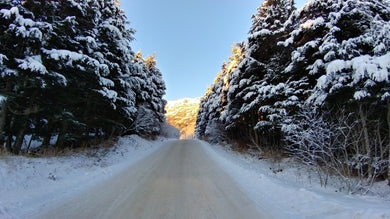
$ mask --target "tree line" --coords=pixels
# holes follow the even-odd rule
[[[321,179],[325,183],[328,174],[337,174],[347,182],[352,177],[362,178],[370,183],[376,180],[389,178],[390,122],[390,3],[385,0],[313,0],[296,10],[294,0],[265,0],[252,18],[252,26],[247,40],[235,45],[228,62],[223,64],[222,69],[201,102],[196,124],[196,136],[215,142],[227,142],[251,148],[263,152],[287,153],[310,165],[314,165],[328,173]]]
[[[165,101],[162,97],[165,93],[165,85],[153,55],[143,58],[141,52],[135,53],[130,46],[135,31],[127,27],[128,23],[118,0],[54,0],[50,1],[36,0],[1,0],[0,5],[0,100],[1,104],[0,119],[0,142],[5,150],[16,154],[28,150],[32,142],[45,148],[52,146],[58,148],[73,147],[99,139],[104,139],[125,134],[156,135],[160,133],[161,124],[165,121],[164,112]]]

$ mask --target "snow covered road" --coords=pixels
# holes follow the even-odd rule
[[[199,141],[192,140],[170,141],[151,155],[121,172],[109,180],[105,181],[67,201],[66,203],[62,203],[42,214],[33,216],[37,218],[271,218],[250,200],[225,172],[221,170],[207,153]]]
[[[281,218],[340,218],[375,219],[390,218],[390,191],[386,183],[379,183],[383,196],[368,196],[350,195],[339,191],[337,184],[323,188],[311,176],[310,170],[296,164],[290,159],[276,163],[232,151],[228,146],[224,147],[194,140],[175,140],[163,138],[148,140],[135,136],[127,136],[119,139],[114,147],[93,149],[63,157],[52,157],[34,158],[14,156],[0,157],[0,219],[39,218]]]

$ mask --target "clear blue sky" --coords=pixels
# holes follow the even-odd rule
[[[131,26],[137,31],[135,35],[136,40],[131,43],[132,49],[136,52],[141,49],[144,57],[156,52],[157,67],[162,72],[167,88],[166,100],[174,100],[188,97],[192,98],[203,96],[216,75],[220,71],[223,60],[227,60],[231,53],[231,47],[235,42],[239,42],[247,39],[247,34],[251,25],[251,16],[256,12],[256,8],[260,6],[263,0],[193,0],[189,1],[183,0],[121,0],[121,6],[125,11]],[[297,7],[302,6],[307,0],[297,0]]]

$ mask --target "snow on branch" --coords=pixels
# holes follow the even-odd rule
[[[46,68],[42,63],[41,56],[39,55],[35,56],[31,56],[27,57],[24,59],[16,59],[17,62],[21,64],[18,65],[19,68],[24,70],[28,70],[42,74],[46,74],[47,73],[47,69]]]
[[[16,7],[12,7],[12,8],[8,10],[9,9],[1,9],[0,11],[0,15],[1,13],[3,18],[4,17],[6,19],[10,19],[12,15],[18,16],[19,14],[19,9]]]

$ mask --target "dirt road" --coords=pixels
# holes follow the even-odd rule
[[[182,140],[168,143],[156,152],[109,180],[100,184],[81,194],[71,200],[56,207],[47,212],[34,216],[38,218],[115,218],[167,218],[171,219],[178,218],[219,218],[223,219],[232,218],[264,218],[259,212],[258,208],[245,195],[235,183],[211,160],[198,141],[190,140]]]

